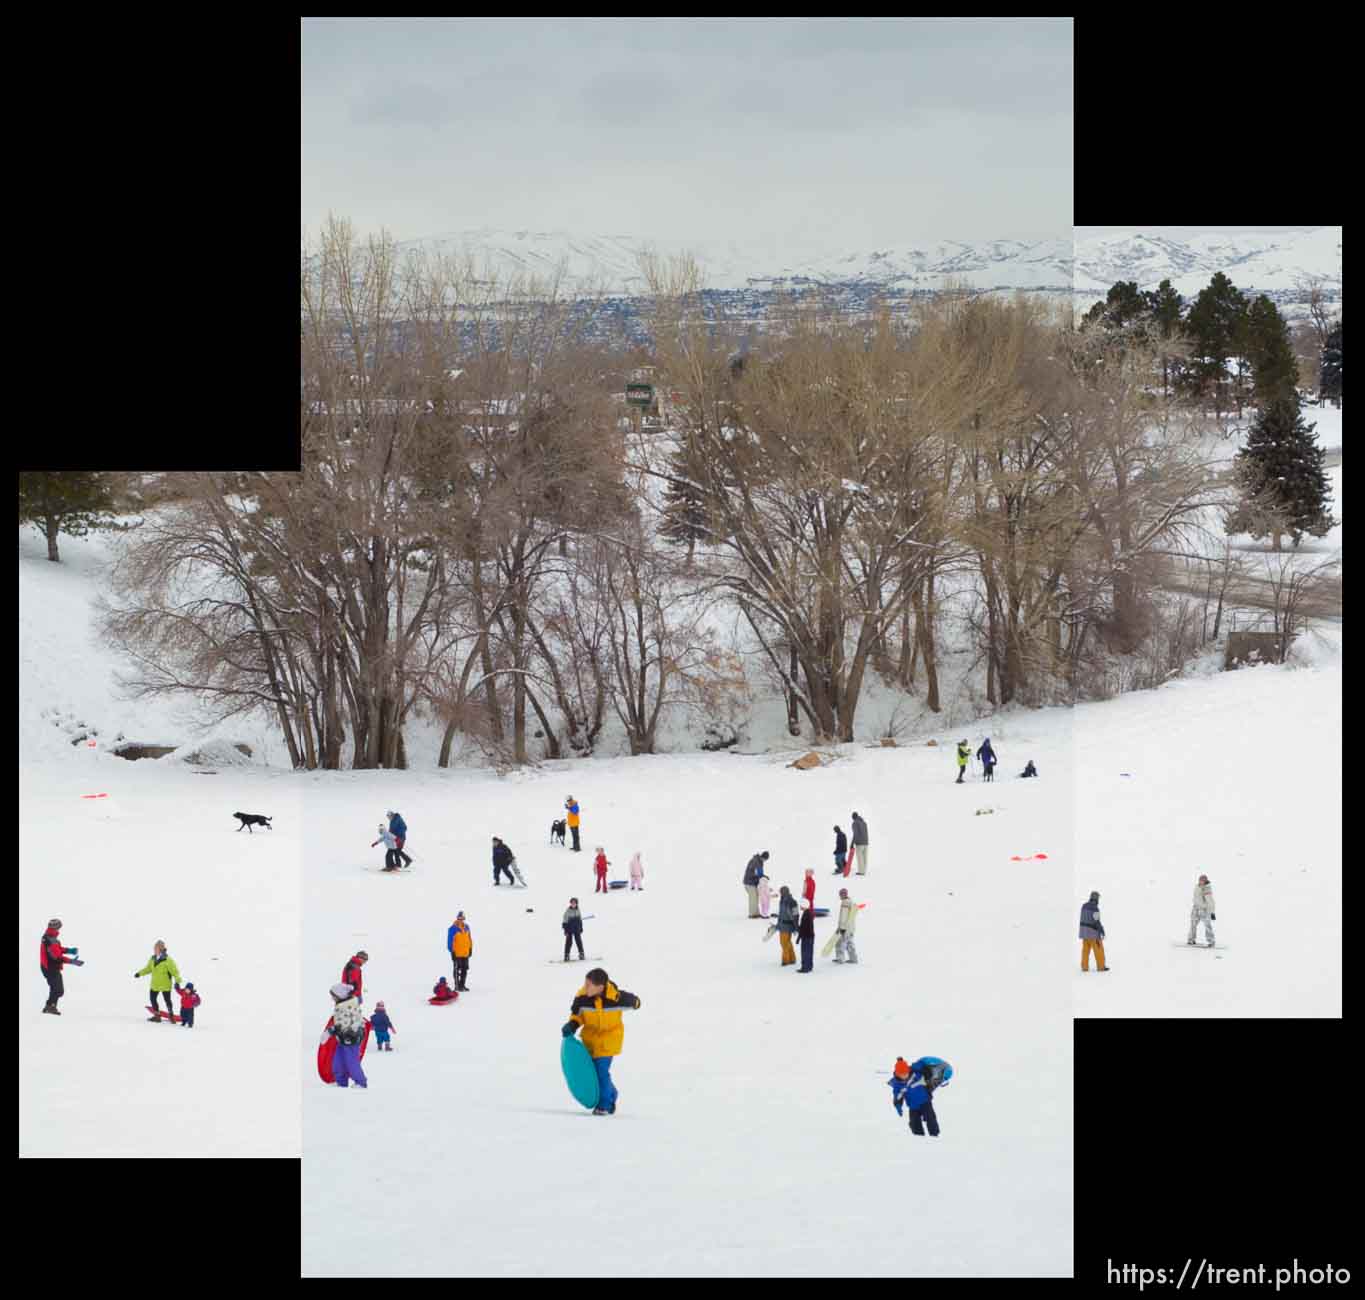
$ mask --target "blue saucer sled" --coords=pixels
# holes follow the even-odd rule
[[[561,1063],[566,1083],[573,1097],[586,1108],[592,1109],[597,1106],[599,1098],[599,1082],[596,1069],[587,1048],[576,1038],[562,1038]]]

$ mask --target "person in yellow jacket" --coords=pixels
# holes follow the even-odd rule
[[[154,945],[154,951],[147,964],[135,974],[135,978],[151,973],[151,993],[150,1002],[153,1013],[149,1021],[157,1021],[162,1017],[156,1005],[157,993],[163,994],[165,1000],[167,1017],[173,1015],[171,993],[172,987],[181,983],[181,976],[174,959],[169,956],[166,944],[158,939]]]
[[[460,991],[467,991],[467,979],[469,958],[472,954],[472,935],[464,914],[461,910],[448,930],[447,941],[453,964],[454,978],[454,987]]]
[[[571,851],[581,851],[579,836],[580,819],[579,812],[579,806],[575,798],[571,795],[565,799],[565,806],[567,810],[567,825],[572,835],[573,842]]]
[[[966,768],[971,756],[971,751],[968,741],[964,738],[958,742],[957,749],[958,776],[956,783],[962,783]]]
[[[586,974],[584,984],[572,1002],[569,1020],[561,1027],[564,1038],[572,1037],[581,1026],[583,1043],[592,1057],[599,1078],[599,1102],[593,1114],[614,1114],[618,1093],[610,1077],[611,1061],[621,1050],[624,1033],[620,1015],[624,1009],[640,1009],[641,1001],[637,995],[618,989],[610,980],[605,969],[595,968]]]

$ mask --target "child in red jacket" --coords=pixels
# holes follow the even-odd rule
[[[194,1009],[200,1004],[201,1000],[192,982],[187,982],[183,989],[179,984],[175,985],[176,991],[180,998],[180,1022],[183,1027],[193,1027],[194,1019]]]
[[[608,892],[606,874],[609,863],[602,846],[598,846],[595,861],[596,883],[595,892]]]

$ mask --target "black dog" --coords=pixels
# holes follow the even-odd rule
[[[551,844],[557,842],[561,845],[565,844],[566,820],[557,820],[552,822],[551,829]]]
[[[274,829],[270,824],[272,818],[261,815],[235,812],[233,816],[240,820],[239,831],[244,828],[250,830],[251,825],[261,825],[267,829]]]

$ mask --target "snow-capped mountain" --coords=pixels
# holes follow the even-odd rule
[[[623,235],[581,236],[568,233],[480,229],[402,241],[399,249],[417,248],[472,255],[476,263],[506,272],[530,272],[547,277],[561,267],[570,283],[599,285],[609,293],[635,294],[645,289],[637,257],[646,249],[664,258],[687,252],[695,256],[703,272],[706,287],[715,290],[770,290],[810,283],[887,287],[903,291],[938,288],[948,276],[980,289],[1067,290],[1072,280],[1072,245],[1069,238],[1032,241],[1009,240],[908,243],[855,251],[786,241],[780,247],[725,241],[658,241]]]

